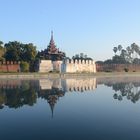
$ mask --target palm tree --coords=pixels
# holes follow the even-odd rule
[[[1,40],[0,42],[0,47],[4,46],[3,45],[3,42]]]
[[[132,62],[132,58],[131,57],[132,51],[129,45],[127,48],[126,48],[129,60],[129,62]]]
[[[116,47],[114,47],[113,50],[116,56],[116,52],[118,51],[118,48]]]
[[[123,47],[121,46],[123,45],[118,45],[118,50],[121,51]]]

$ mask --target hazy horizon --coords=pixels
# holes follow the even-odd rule
[[[73,0],[69,1],[59,0],[60,1],[52,0],[13,0],[1,0],[0,16],[1,18],[1,29],[0,40],[5,43],[16,40],[25,43],[34,43],[37,47],[38,50],[45,49],[49,43],[50,39],[51,31],[52,29],[54,33],[54,39],[57,46],[62,51],[66,52],[67,56],[71,57],[78,53],[84,53],[91,57],[96,61],[99,60],[103,60],[111,58],[114,54],[112,49],[120,44],[124,47],[126,47],[134,42],[140,46],[140,39],[139,41],[140,31],[140,20],[139,16],[140,10],[139,8],[140,2],[139,0],[116,0],[118,1],[110,0]]]

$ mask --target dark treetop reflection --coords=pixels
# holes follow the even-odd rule
[[[108,81],[104,79],[102,82],[105,83],[103,84],[109,87],[113,87],[112,88],[115,92],[113,96],[113,98],[118,100],[121,101],[122,101],[125,96],[127,98],[125,99],[132,101],[133,103],[137,103],[135,102],[139,101],[140,97],[140,85],[139,78],[122,78],[124,79],[120,78],[121,79],[115,78],[114,81],[111,77],[109,81]]]

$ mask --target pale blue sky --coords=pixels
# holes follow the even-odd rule
[[[83,52],[95,60],[104,60],[112,57],[113,53],[112,48],[117,45],[122,44],[125,48],[129,45],[134,42],[140,45],[140,0],[0,0],[0,40],[5,42],[12,41],[16,40],[25,43],[33,42],[36,45],[38,50],[44,49],[48,45],[50,38],[50,33],[52,29],[54,32],[54,37],[56,44],[61,50],[66,52],[67,56],[72,56],[78,53]]]

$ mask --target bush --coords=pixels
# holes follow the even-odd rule
[[[104,71],[106,72],[111,72],[113,71],[108,69],[106,70]]]
[[[127,72],[130,70],[128,68],[124,68],[124,71]]]
[[[20,68],[21,72],[29,72],[29,63],[24,61],[23,60],[20,64]]]

